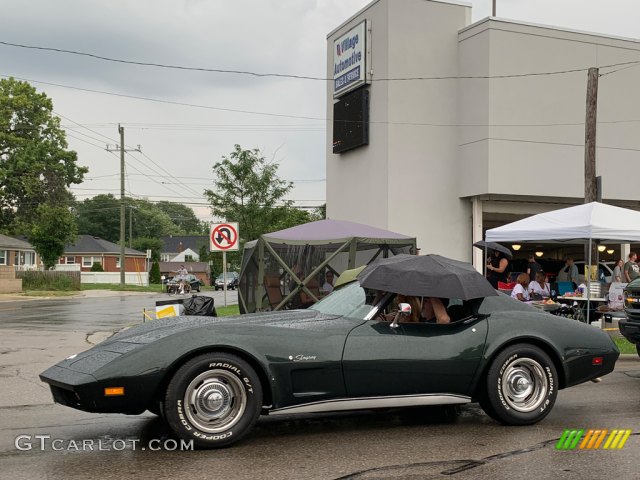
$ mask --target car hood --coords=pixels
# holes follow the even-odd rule
[[[328,316],[312,310],[292,310],[223,317],[185,316],[167,318],[153,321],[128,329],[113,336],[99,345],[106,346],[115,343],[123,343],[146,344],[174,335],[197,329],[214,329],[222,331],[238,333],[255,331],[262,328],[330,332],[336,333],[340,331],[348,332],[359,321],[349,320],[339,316]]]

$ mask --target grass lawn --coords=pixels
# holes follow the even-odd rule
[[[61,297],[77,295],[79,291],[75,290],[67,290],[69,291],[61,290],[24,290],[21,295],[31,297]]]
[[[637,354],[636,346],[628,341],[624,337],[618,336],[612,336],[613,339],[619,349],[621,354]]]
[[[160,284],[153,284],[149,286],[128,285],[112,284],[101,284],[81,283],[81,290],[100,290],[123,291],[151,292],[162,292],[164,291]]]
[[[216,310],[218,314],[218,316],[229,316],[238,315],[240,314],[238,305],[231,305],[226,307],[222,306],[216,306]]]

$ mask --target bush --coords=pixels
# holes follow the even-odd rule
[[[16,278],[21,278],[22,282],[23,290],[67,291],[72,290],[80,290],[80,272],[67,272],[45,271],[27,271],[23,272],[16,272]]]
[[[159,264],[157,260],[153,262],[150,272],[149,277],[149,283],[154,284],[160,284],[161,282],[161,277],[160,273]]]
[[[102,264],[98,262],[94,262],[90,270],[92,272],[104,272],[104,270]]]

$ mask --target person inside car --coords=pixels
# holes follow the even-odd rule
[[[416,323],[420,321],[421,306],[419,297],[413,296],[409,296],[401,294],[397,294],[395,297],[393,302],[394,306],[388,314],[381,313],[378,317],[384,321],[393,322],[399,310],[397,306],[401,303],[408,303],[411,307],[411,313],[409,316],[401,315],[398,319],[398,323]]]
[[[421,312],[422,318],[429,322],[434,322],[440,324],[447,324],[451,322],[451,319],[442,300],[439,298],[432,298],[426,297],[423,299]]]

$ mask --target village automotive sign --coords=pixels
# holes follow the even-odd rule
[[[239,248],[239,234],[238,223],[224,223],[220,224],[212,224],[210,231],[210,251],[237,251]]]
[[[333,61],[334,63],[334,97],[337,97],[365,83],[366,79],[366,21],[362,22],[334,41]]]

